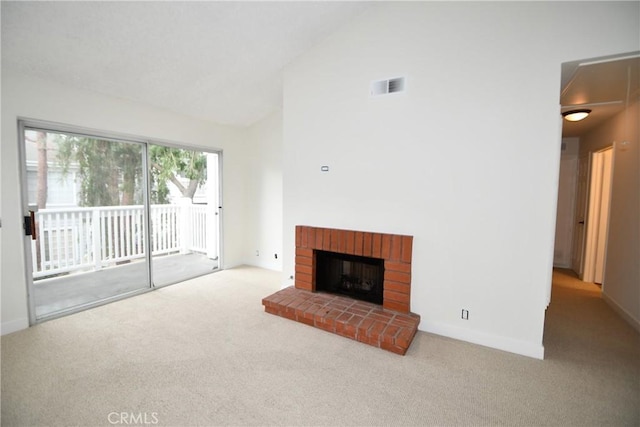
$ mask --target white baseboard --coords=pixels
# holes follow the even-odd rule
[[[553,266],[554,268],[571,269],[571,265],[568,263],[556,263],[554,262]]]
[[[476,344],[505,351],[513,353],[538,359],[544,359],[544,346],[531,343],[506,337],[497,336],[444,324],[438,323],[429,323],[424,325],[420,325],[419,329],[423,331]]]
[[[610,297],[603,291],[602,297],[607,304],[626,321],[637,331],[640,332],[640,321],[634,317],[619,304],[615,300]]]
[[[277,271],[282,272],[282,263],[277,260],[269,261],[262,260],[248,259],[242,264],[251,266],[265,269],[273,271]]]
[[[1,327],[1,335],[5,335],[25,329],[29,328],[29,321],[26,317],[21,319],[18,319],[2,323],[0,327]]]

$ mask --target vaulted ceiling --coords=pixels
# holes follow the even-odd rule
[[[165,1],[143,2],[57,2],[1,1],[2,65],[23,73],[173,111],[180,114],[230,125],[249,126],[282,106],[282,71],[284,66],[372,5],[364,2],[304,1],[296,2],[179,2]],[[563,122],[563,136],[579,136],[620,111],[624,106],[628,82],[632,93],[637,95],[640,58],[588,63],[581,61],[563,64],[561,104],[565,110],[585,104],[594,111],[589,118],[577,123]],[[627,82],[628,73],[636,77]]]
[[[370,6],[363,2],[20,2],[2,1],[2,64],[20,72],[65,84],[143,103],[197,118],[238,126],[250,125],[281,106],[282,98],[282,70],[285,65]]]

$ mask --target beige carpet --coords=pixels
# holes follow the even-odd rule
[[[46,323],[2,338],[2,426],[70,425],[89,426],[106,425],[233,425],[522,425],[595,426],[640,425],[640,335],[614,313],[600,297],[598,290],[557,272],[545,333],[546,361],[541,361],[420,332],[404,357],[263,312],[260,300],[279,288],[279,274],[255,268],[239,268],[221,272]]]

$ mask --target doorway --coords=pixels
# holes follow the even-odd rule
[[[30,320],[32,324],[196,277],[219,269],[220,189],[219,165],[221,153],[184,148],[166,144],[87,131],[38,122],[20,121],[20,126],[26,240],[25,251],[30,312]]]
[[[638,68],[640,64],[640,52],[628,53],[562,63],[560,103],[562,116],[578,109],[589,113],[586,118],[576,121],[562,120],[562,140],[578,139],[579,148],[575,154],[578,159],[575,204],[575,214],[570,217],[558,210],[557,223],[571,229],[573,237],[570,246],[572,254],[563,259],[571,259],[570,266],[585,282],[604,282],[604,261],[607,236],[617,242],[626,242],[630,239],[622,235],[620,228],[612,228],[609,237],[607,225],[610,207],[597,206],[595,199],[604,196],[602,202],[606,204],[614,185],[618,199],[627,191],[624,187],[621,194],[617,184],[605,184],[592,182],[602,176],[611,181],[612,158],[614,151],[611,146],[616,144],[616,156],[625,151],[624,141],[629,139],[633,114],[628,114],[638,93]],[[624,155],[617,160],[616,171],[634,170],[627,163],[619,161],[630,157]],[[610,214],[616,218],[620,217],[618,210]],[[618,270],[619,277],[626,275]],[[620,224],[619,220],[612,224]]]

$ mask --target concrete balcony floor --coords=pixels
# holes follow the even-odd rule
[[[36,318],[50,316],[62,311],[148,288],[148,273],[145,260],[137,260],[126,264],[105,268],[99,271],[83,272],[52,278],[42,279],[34,281],[34,289]],[[210,273],[218,269],[218,260],[212,260],[201,254],[192,253],[184,255],[178,254],[174,255],[156,256],[152,258],[152,274],[155,287],[165,286]]]

